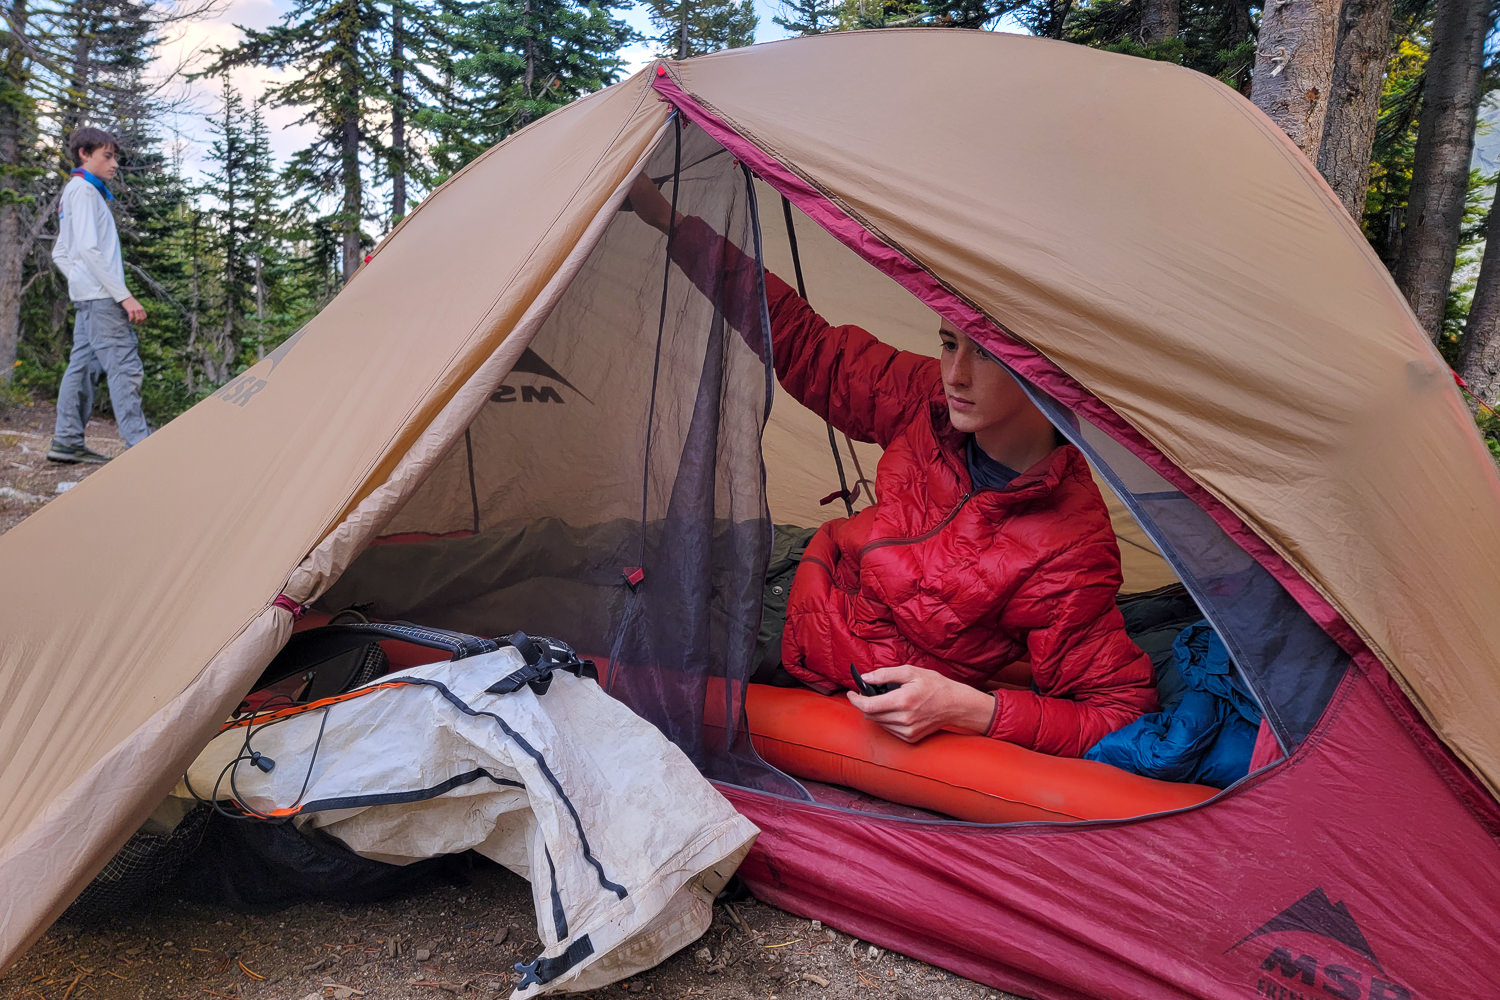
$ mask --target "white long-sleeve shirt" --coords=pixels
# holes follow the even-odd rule
[[[132,296],[125,283],[120,243],[114,218],[104,198],[83,176],[73,176],[65,187],[59,203],[58,235],[52,251],[52,259],[67,278],[70,297],[74,302],[105,298],[120,302]]]

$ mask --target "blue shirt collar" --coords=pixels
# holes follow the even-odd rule
[[[104,181],[85,169],[81,168],[77,168],[72,171],[72,176],[81,177],[98,190],[102,197],[107,201],[114,201],[114,197],[105,184]]]

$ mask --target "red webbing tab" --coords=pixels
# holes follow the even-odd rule
[[[307,606],[298,604],[284,594],[279,594],[273,602],[273,606],[281,608],[291,613],[295,621],[299,619],[307,612]]]
[[[827,505],[837,500],[845,500],[851,504],[855,503],[859,499],[861,492],[860,484],[857,483],[852,490],[841,490],[833,492],[822,498],[819,502],[820,505]]]
[[[633,588],[638,587],[640,583],[644,580],[644,570],[640,567],[625,567],[622,572],[627,583]]]

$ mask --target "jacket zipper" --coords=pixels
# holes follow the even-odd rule
[[[936,526],[921,534],[908,538],[892,538],[878,539],[867,544],[860,549],[858,554],[862,558],[865,554],[878,548],[893,545],[913,544],[931,538],[952,522],[963,508],[975,495],[979,491],[971,490],[963,495],[957,504]]]

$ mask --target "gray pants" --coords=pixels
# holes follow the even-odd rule
[[[109,298],[74,302],[76,312],[72,350],[59,390],[54,438],[59,445],[84,445],[84,428],[93,397],[92,375],[102,368],[110,393],[110,399],[120,433],[127,447],[137,444],[150,433],[142,410],[141,389],[144,374],[136,336],[123,307]]]

